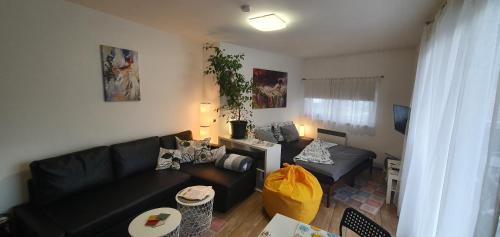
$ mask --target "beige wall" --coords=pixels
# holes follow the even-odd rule
[[[350,145],[368,149],[375,151],[378,157],[377,161],[378,165],[382,164],[385,152],[400,157],[403,149],[403,135],[395,131],[393,125],[393,115],[392,108],[393,104],[409,105],[410,103],[416,67],[417,49],[399,50],[387,51],[333,57],[306,59],[304,65],[304,77],[309,78],[342,77],[384,75],[380,87],[376,121],[376,132],[375,136],[348,136]],[[306,134],[309,136],[316,136],[316,127],[309,123],[306,129]]]
[[[227,43],[221,43],[221,48],[225,49],[227,53],[234,54],[242,53],[245,55],[245,59],[243,63],[242,73],[247,80],[252,80],[254,68],[258,68],[286,72],[288,73],[287,96],[287,104],[286,108],[279,108],[257,109],[253,109],[253,117],[255,125],[265,125],[275,121],[298,121],[303,109],[303,90],[301,84],[302,66],[303,60],[278,54],[249,48]],[[220,132],[227,133],[228,131],[227,125],[222,124]]]
[[[101,145],[106,145],[143,137],[171,133],[186,129],[193,129],[197,135],[199,107],[201,99],[202,50],[201,45],[176,36],[60,0],[2,0],[0,4],[0,81],[0,213],[27,199],[25,180],[29,177],[28,166],[30,161]],[[104,102],[99,49],[100,44],[138,50],[141,93],[141,102]]]

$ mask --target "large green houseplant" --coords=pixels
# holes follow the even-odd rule
[[[220,88],[219,92],[222,99],[220,105],[217,109],[221,117],[226,118],[226,121],[231,123],[232,135],[231,133],[232,138],[239,139],[245,138],[247,135],[247,130],[251,130],[254,126],[252,120],[252,111],[250,107],[252,87],[252,83],[246,80],[243,75],[239,72],[242,67],[242,62],[244,59],[244,54],[226,54],[225,50],[211,44],[207,44],[204,46],[204,50],[212,52],[208,59],[209,63],[205,69],[204,74],[207,75],[213,75],[216,83]]]

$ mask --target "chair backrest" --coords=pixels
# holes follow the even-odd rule
[[[342,237],[342,227],[344,226],[353,231],[357,234],[362,237],[391,237],[390,233],[384,229],[379,225],[358,211],[354,209],[349,207],[344,212],[340,223],[339,232]]]

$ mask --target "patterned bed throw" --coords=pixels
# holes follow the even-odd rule
[[[294,161],[300,160],[302,161],[315,163],[326,164],[332,164],[334,163],[332,159],[331,160],[331,155],[327,148],[329,148],[338,144],[323,141],[318,138],[317,138],[308,145],[300,154],[295,157],[294,156]]]

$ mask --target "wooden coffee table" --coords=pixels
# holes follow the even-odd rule
[[[175,209],[171,208],[158,208],[151,210],[147,211],[134,218],[129,225],[128,230],[129,234],[133,237],[161,237],[166,236],[179,237],[179,229],[182,217],[180,212]],[[153,215],[157,215],[161,213],[170,214],[170,216],[166,219],[164,224],[160,226],[156,227],[144,226],[149,216]]]

